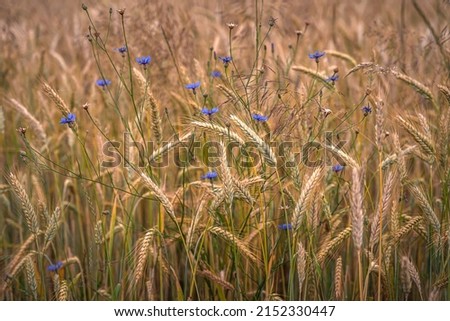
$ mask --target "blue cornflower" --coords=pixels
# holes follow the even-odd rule
[[[335,72],[332,76],[328,77],[327,81],[334,83],[335,82],[339,79],[339,75],[336,73]]]
[[[337,165],[332,166],[332,172],[333,170],[336,174],[337,173],[343,170],[344,168],[345,167],[339,164],[335,164]]]
[[[123,47],[116,48],[115,50],[122,54],[124,57],[125,52],[127,52],[127,47],[125,46],[121,46]]]
[[[111,81],[107,79],[98,79],[96,82],[96,84],[104,89],[107,88],[105,87],[111,84]]]
[[[186,89],[192,90],[194,95],[195,95],[196,91],[197,88],[200,87],[200,81],[196,81],[198,82],[188,84],[186,85],[185,86]]]
[[[149,56],[144,56],[142,57],[137,57],[136,60],[137,63],[144,66],[145,69],[146,67],[151,61],[151,57]]]
[[[229,66],[227,65],[232,61],[232,57],[230,56],[227,56],[223,57],[219,57],[219,59],[223,62],[225,66]]]
[[[209,108],[204,107],[201,112],[205,115],[211,116],[219,111],[219,108],[218,107],[214,107],[211,109],[207,109]]]
[[[363,106],[361,109],[364,115],[364,116],[368,116],[372,111],[372,109],[368,104],[367,106]]]
[[[316,63],[318,63],[320,58],[324,56],[326,52],[316,51],[313,53],[308,54],[309,58],[311,59],[315,59]]]
[[[292,230],[293,226],[292,228],[292,224],[289,223],[286,223],[278,225],[278,228],[282,230]]]
[[[252,117],[254,120],[261,122],[264,122],[268,120],[268,117],[264,116],[260,114],[253,114]]]
[[[47,267],[47,269],[48,271],[55,272],[59,270],[63,265],[64,264],[60,261],[56,262],[56,264],[52,264]]]
[[[61,118],[60,123],[61,124],[71,124],[75,122],[76,118],[75,114],[70,113],[65,117]]]
[[[212,180],[216,178],[217,178],[218,175],[217,172],[211,171],[212,172],[208,172],[204,175],[200,177],[203,179],[207,179]]]
[[[211,76],[214,78],[220,78],[222,74],[221,73],[220,71],[215,70],[211,72]]]

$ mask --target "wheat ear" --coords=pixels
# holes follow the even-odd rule
[[[167,153],[179,144],[189,139],[192,135],[192,133],[187,133],[180,138],[174,141],[170,142],[169,142],[152,153],[149,158],[149,163],[156,160],[163,155]]]
[[[159,187],[154,183],[152,179],[142,172],[139,173],[139,174],[141,178],[142,178],[144,182],[155,195],[161,203],[170,217],[175,221],[176,219],[174,210],[172,204],[167,197]]]
[[[411,292],[412,284],[411,276],[409,272],[408,266],[409,260],[405,257],[403,256],[401,260],[401,266],[400,279],[403,293],[405,297],[405,300],[407,300],[410,292]]]
[[[431,101],[434,107],[437,107],[436,103],[430,90],[430,89],[418,81],[408,76],[396,71],[392,70],[391,69],[391,73],[399,80],[402,81],[414,89],[421,95],[425,98]]]
[[[335,275],[334,279],[335,289],[335,299],[338,300],[342,300],[343,295],[342,286],[342,258],[340,255],[336,260]]]
[[[292,225],[294,229],[297,229],[301,224],[302,219],[304,211],[307,210],[315,196],[314,192],[321,180],[324,173],[324,167],[318,167],[312,174],[303,188],[295,208],[293,212],[292,221]]]
[[[47,228],[45,232],[44,240],[45,246],[44,246],[46,249],[51,242],[56,234],[60,221],[60,217],[61,211],[59,207],[56,207],[53,213],[50,217]]]
[[[438,234],[440,233],[440,228],[441,226],[438,218],[431,205],[428,201],[426,197],[420,188],[414,185],[409,185],[409,189],[414,196],[419,206],[422,210],[425,215],[425,217],[429,222],[433,228],[434,232]]]
[[[314,79],[319,81],[323,84],[329,89],[333,89],[333,85],[328,81],[328,77],[324,75],[319,73],[315,70],[299,65],[291,67],[293,71],[298,71],[309,76]]]
[[[18,251],[14,256],[10,263],[9,263],[5,269],[6,273],[9,274],[14,268],[22,259],[23,258],[26,251],[30,245],[34,242],[36,238],[36,234],[31,234],[27,239],[21,246]]]
[[[444,168],[448,168],[448,161],[449,145],[450,125],[449,126],[450,119],[450,107],[445,114],[443,113],[440,118],[439,129],[439,161],[440,165]],[[450,100],[449,103],[450,105]]]
[[[217,85],[217,88],[222,91],[223,94],[234,104],[243,109],[244,107],[244,106],[241,99],[230,89],[221,84]]]
[[[146,264],[149,252],[149,248],[153,239],[153,238],[155,231],[154,229],[150,229],[142,238],[139,243],[140,243],[140,246],[139,251],[137,257],[137,262],[134,275],[134,279],[135,283],[138,283],[142,277],[144,272],[145,264]]]
[[[407,263],[406,267],[410,276],[412,280],[416,286],[419,292],[420,297],[423,299],[421,283],[420,278],[420,276],[417,269],[410,259],[406,257]]]
[[[47,136],[43,127],[41,123],[29,112],[27,108],[14,99],[9,99],[10,102],[13,109],[23,116],[30,125],[33,130],[36,134],[38,139],[41,146],[45,146],[47,142]]]
[[[360,251],[362,246],[363,238],[364,209],[363,208],[363,195],[361,171],[359,168],[355,167],[352,170],[352,180],[351,195],[352,229],[352,233],[353,241],[357,250]]]
[[[304,247],[302,243],[298,241],[298,248],[296,256],[297,258],[297,270],[299,285],[299,299],[301,298],[302,290],[303,285],[306,278],[306,252]]]
[[[59,284],[59,290],[57,300],[60,301],[67,301],[68,299],[68,288],[67,281],[65,280],[61,280]]]
[[[22,185],[13,173],[10,173],[9,178],[10,185],[11,185],[15,194],[20,201],[27,225],[29,229],[33,234],[37,235],[39,231],[38,219],[34,209],[29,198]]]
[[[247,137],[249,139],[255,144],[262,154],[264,158],[269,165],[276,166],[277,162],[276,157],[269,145],[264,142],[255,132],[242,121],[234,115],[229,116],[238,126]]]
[[[37,288],[36,275],[34,266],[33,262],[29,256],[25,262],[25,268],[28,286],[30,287],[30,290],[34,300],[37,300]]]
[[[159,105],[157,101],[154,97],[149,87],[149,85],[145,78],[142,74],[137,68],[133,68],[133,72],[136,77],[137,78],[141,88],[141,93],[144,98],[144,106],[147,110],[149,108],[150,110],[152,130],[155,138],[159,146],[161,144],[162,138],[161,119],[159,111]]]
[[[346,166],[349,166],[353,168],[357,168],[359,167],[356,161],[350,156],[342,150],[335,147],[331,145],[325,145],[324,147],[332,153],[337,157],[340,158],[339,162],[344,162]]]
[[[342,59],[346,61],[351,64],[354,68],[357,64],[356,60],[351,56],[345,53],[339,51],[331,50],[325,50],[324,52],[328,55],[336,57]]]
[[[220,237],[224,240],[232,244],[245,256],[251,261],[259,265],[260,263],[256,256],[252,253],[244,243],[231,233],[219,227],[210,227],[209,232]]]
[[[210,280],[222,286],[224,288],[233,291],[235,290],[234,286],[229,282],[226,281],[217,275],[213,273],[213,272],[206,269],[202,269],[204,270],[198,270],[196,271],[197,275],[201,276]]]
[[[232,177],[230,169],[228,166],[227,156],[227,152],[225,146],[222,141],[219,143],[220,157],[220,167],[219,165],[220,170],[219,173],[221,177],[222,181],[224,185],[224,189],[230,203],[232,202],[234,191],[234,186]]]
[[[431,141],[427,136],[417,130],[415,126],[400,116],[396,116],[399,121],[402,127],[408,131],[413,137],[414,139],[428,155],[433,156],[435,155],[435,149],[432,142]]]
[[[393,235],[392,241],[392,245],[396,245],[402,237],[406,235],[408,233],[415,227],[423,220],[422,217],[416,216],[418,217],[414,217],[411,219]]]
[[[64,101],[59,95],[48,83],[44,82],[42,84],[42,89],[45,94],[53,101],[62,114],[66,117],[70,112],[70,111],[67,107]]]
[[[326,258],[341,244],[352,234],[352,227],[347,227],[342,231],[334,238],[323,246],[319,251],[317,255],[317,260],[320,265],[323,264]]]
[[[373,249],[374,245],[378,242],[380,233],[380,228],[381,228],[379,220],[381,214],[383,218],[387,217],[387,216],[393,193],[393,190],[397,181],[397,172],[395,169],[390,172],[383,188],[382,207],[377,209],[376,213],[371,226],[370,242],[369,243],[371,248]]]
[[[443,85],[437,85],[437,86],[439,90],[444,96],[446,99],[448,104],[450,105],[450,89],[447,87]]]
[[[381,144],[384,134],[384,103],[381,99],[376,102],[376,119],[375,128],[376,140],[375,138],[377,149],[379,150],[383,149]]]

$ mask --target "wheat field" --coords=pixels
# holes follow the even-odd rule
[[[5,0],[0,3],[0,167],[0,299],[5,300],[446,300],[450,299],[450,165],[449,160],[450,112],[450,2],[441,0],[361,1],[218,0],[174,1],[45,1]]]

